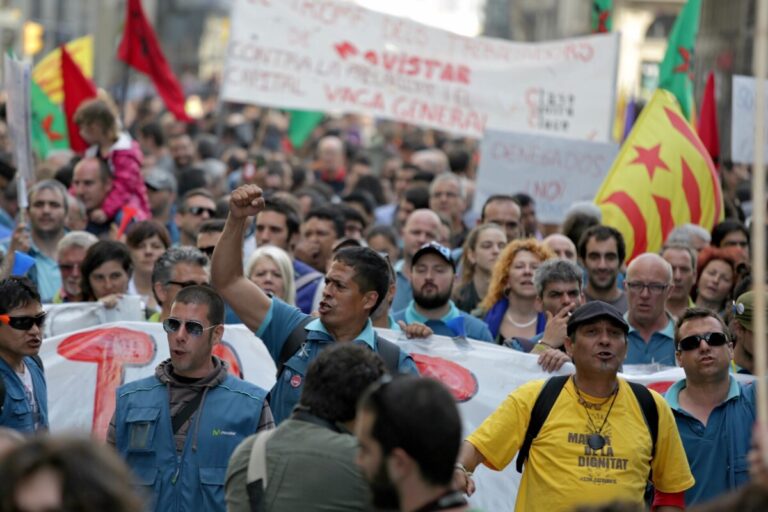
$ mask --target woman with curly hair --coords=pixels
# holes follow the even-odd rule
[[[495,340],[500,344],[515,338],[529,339],[544,330],[546,323],[546,315],[537,311],[535,304],[536,294],[533,278],[535,271],[542,262],[554,257],[554,253],[547,247],[534,239],[514,240],[504,249],[494,267],[488,292],[478,308],[473,314],[483,319],[488,326]]]
[[[507,237],[504,229],[495,224],[483,224],[472,229],[469,233],[463,247],[460,265],[462,272],[459,283],[455,288],[454,302],[459,309],[468,312],[473,311],[488,291],[493,267],[507,243]]]
[[[704,308],[719,314],[723,318],[726,306],[732,298],[733,289],[741,273],[747,269],[748,265],[742,253],[738,247],[720,248],[708,246],[700,251],[698,258],[698,268],[697,279],[695,287],[695,303],[697,307]]]

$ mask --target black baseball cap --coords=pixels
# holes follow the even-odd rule
[[[430,242],[423,245],[414,255],[411,262],[411,267],[413,267],[422,256],[426,254],[436,254],[449,263],[454,271],[456,270],[454,261],[451,256],[451,250],[444,246],[436,242]]]
[[[587,322],[601,318],[605,318],[613,321],[627,334],[629,330],[629,326],[619,311],[613,306],[607,303],[595,300],[582,305],[572,312],[567,324],[567,335],[571,336],[578,326]]]

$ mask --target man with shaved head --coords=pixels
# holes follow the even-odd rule
[[[543,239],[543,243],[553,251],[559,259],[565,259],[577,263],[577,250],[575,245],[567,236],[560,234],[551,234]]]
[[[441,223],[439,216],[433,211],[428,209],[418,209],[411,213],[406,220],[401,235],[403,242],[403,258],[394,265],[397,277],[396,282],[396,294],[391,309],[394,313],[406,308],[412,299],[411,274],[412,256],[425,244],[439,240]]]
[[[345,185],[346,171],[345,153],[344,142],[338,137],[329,135],[320,139],[317,146],[317,160],[315,166],[315,174],[317,178],[331,186],[336,193],[341,193]]]
[[[628,349],[625,364],[650,364],[655,363],[668,366],[675,366],[674,319],[666,312],[666,302],[672,288],[673,280],[673,271],[671,265],[658,254],[644,253],[635,258],[629,265],[624,285],[627,291],[628,307],[626,318],[630,328],[628,335]]]

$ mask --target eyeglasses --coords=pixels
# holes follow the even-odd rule
[[[60,271],[66,273],[70,273],[74,271],[80,265],[74,264],[58,264]]]
[[[40,327],[42,327],[46,317],[46,313],[35,316],[10,316],[6,314],[0,315],[0,322],[4,323],[17,330],[26,331],[31,329],[33,325]]]
[[[198,248],[201,252],[202,252],[207,255],[209,259],[211,259],[214,251],[215,250],[215,246],[208,246],[210,247]]]
[[[202,335],[204,331],[212,329],[221,324],[212,325],[208,327],[204,327],[200,322],[189,320],[183,322],[178,319],[171,317],[163,321],[163,328],[166,333],[175,333],[179,331],[183,323],[185,329],[191,336],[198,337]]]
[[[214,217],[217,212],[213,209],[197,206],[193,206],[188,208],[187,207],[187,212],[195,216],[200,216],[207,211],[209,217]]]
[[[656,283],[628,282],[624,282],[628,290],[637,293],[641,293],[646,287],[651,294],[658,295],[664,292],[668,288],[669,284]]]
[[[688,351],[698,349],[702,340],[706,342],[711,347],[722,346],[728,343],[728,338],[725,333],[717,332],[711,332],[707,333],[699,334],[689,336],[680,340],[678,344],[678,351]]]
[[[171,284],[176,285],[183,289],[192,286],[201,285],[199,286],[204,286],[207,284],[205,283],[202,284],[194,281],[186,281],[182,282],[176,281],[171,280],[166,282],[166,286]]]

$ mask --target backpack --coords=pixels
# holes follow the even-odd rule
[[[276,375],[279,377],[283,370],[286,362],[299,350],[306,341],[307,333],[305,326],[315,318],[308,316],[295,327],[288,336],[282,348],[278,359],[276,362],[277,370]],[[400,353],[400,349],[398,345],[381,337],[374,331],[375,338],[379,356],[383,359],[386,370],[392,375],[399,373],[398,370]]]
[[[553,406],[570,376],[559,376],[548,379],[538,396],[532,409],[530,421],[523,443],[519,451],[516,463],[517,472],[522,473],[523,466],[528,457],[532,443],[539,433]],[[654,457],[658,434],[658,424],[659,420],[658,409],[650,391],[644,385],[627,381],[639,404],[652,439],[652,445],[651,456]]]

